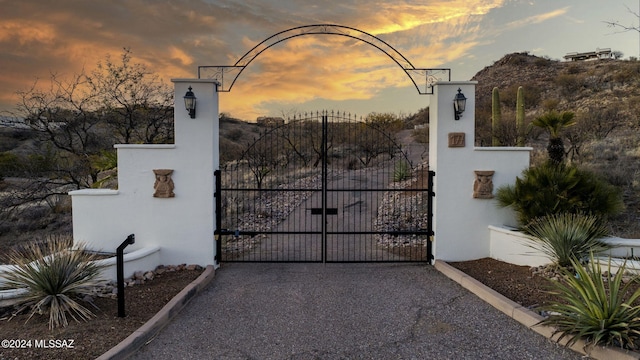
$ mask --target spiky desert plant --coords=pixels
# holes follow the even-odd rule
[[[619,268],[615,276],[611,276],[611,264],[609,259],[608,269],[603,273],[599,262],[591,254],[589,264],[585,267],[576,259],[572,260],[573,271],[569,269],[562,269],[563,276],[561,281],[551,280],[552,293],[558,296],[563,301],[559,302],[553,302],[539,309],[550,312],[550,315],[539,323],[555,327],[554,335],[559,334],[558,341],[568,337],[567,346],[571,346],[580,339],[586,340],[588,345],[615,345],[629,349],[637,348],[640,335],[640,306],[634,304],[640,297],[640,288],[632,292],[633,287],[638,280],[636,275],[632,281],[624,283],[623,278],[626,267],[626,263]]]
[[[403,161],[399,161],[401,162],[396,163],[393,174],[393,180],[394,182],[398,182],[406,180],[410,178],[411,176],[411,168],[408,163],[409,162]]]
[[[498,136],[498,132],[500,131],[501,119],[501,107],[500,102],[499,91],[497,87],[494,87],[492,91],[492,146],[500,146],[501,144],[500,140]]]
[[[607,234],[607,230],[599,218],[592,215],[563,213],[546,216],[536,219],[526,227],[528,233],[532,236],[530,246],[542,252],[558,266],[563,267],[571,266],[573,259],[586,260],[592,252],[601,252],[609,248],[601,239]]]
[[[547,148],[549,159],[553,162],[558,164],[562,162],[565,156],[564,147],[564,143],[561,136],[563,130],[576,124],[575,115],[573,112],[565,111],[563,112],[551,111],[541,116],[536,118],[532,123],[533,126],[539,127],[547,131],[549,135],[549,140]]]
[[[519,86],[517,90],[516,111],[516,122],[517,144],[518,147],[523,147],[525,144],[525,128],[524,123],[525,117],[524,94],[523,86]]]
[[[70,248],[68,239],[55,238],[43,243],[32,243],[19,250],[14,250],[6,256],[13,266],[12,271],[7,271],[0,274],[4,281],[0,289],[16,289],[21,290],[14,303],[19,306],[18,313],[29,308],[30,314],[27,321],[37,313],[49,313],[49,329],[68,326],[67,314],[77,321],[90,319],[94,314],[88,309],[76,301],[77,297],[91,293],[93,289],[101,283],[99,277],[101,268],[94,263],[96,256],[87,252],[84,244],[79,244],[74,248]]]

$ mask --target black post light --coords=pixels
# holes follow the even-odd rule
[[[135,243],[135,234],[130,234],[117,248],[116,252],[117,270],[117,293],[118,313],[118,317],[126,317],[125,309],[124,278],[124,250],[127,246]]]
[[[461,116],[461,114],[465,111],[466,103],[467,98],[466,98],[464,94],[461,93],[461,89],[459,88],[453,102],[455,116],[455,120],[459,120]]]
[[[190,85],[184,97],[185,106],[187,111],[189,112],[190,118],[194,119],[196,116],[196,98],[193,92],[192,93],[192,88]]]

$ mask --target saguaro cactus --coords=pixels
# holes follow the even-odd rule
[[[517,90],[516,113],[516,121],[517,143],[517,147],[524,147],[525,143],[525,128],[524,123],[525,115],[524,100],[524,96],[523,87],[519,86]]]
[[[492,146],[500,146],[501,144],[498,135],[499,130],[501,122],[501,111],[499,93],[498,88],[494,87],[492,91]]]

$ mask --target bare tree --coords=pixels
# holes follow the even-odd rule
[[[101,128],[100,119],[96,111],[98,107],[98,92],[88,83],[86,75],[83,71],[68,80],[62,80],[55,74],[51,75],[49,88],[45,90],[38,89],[36,82],[30,90],[18,92],[20,99],[18,111],[23,117],[27,125],[38,134],[41,144],[49,144],[41,147],[51,146],[56,160],[55,164],[49,164],[61,175],[55,177],[61,185],[73,184],[77,188],[88,187],[97,177],[97,171],[92,171],[90,164],[91,157],[97,154],[109,144],[108,130]]]
[[[623,126],[624,118],[618,105],[611,105],[607,107],[590,107],[585,111],[579,112],[577,118],[577,126],[568,128],[564,134],[569,143],[569,147],[565,153],[570,160],[574,161],[581,161],[581,151],[584,145],[590,141],[605,139],[613,131],[617,128]]]
[[[173,123],[172,92],[169,87],[142,65],[133,63],[130,50],[124,49],[119,63],[111,62],[109,55],[104,63],[99,63],[94,71],[89,73],[83,70],[66,78],[52,72],[48,85],[36,81],[30,89],[17,92],[20,100],[13,117],[22,119],[35,135],[34,149],[28,154],[17,154],[19,167],[11,169],[14,178],[10,185],[6,180],[0,199],[0,221],[7,218],[6,213],[18,209],[27,209],[29,204],[43,206],[64,195],[70,190],[91,187],[99,184],[98,177],[109,157],[113,158],[113,150],[108,151],[114,143],[146,142],[150,143],[165,142],[173,139]]]
[[[281,153],[278,146],[273,146],[278,143],[273,139],[278,136],[272,131],[266,131],[264,134],[246,149],[242,157],[243,160],[246,160],[250,170],[253,173],[257,188],[259,190],[263,189],[264,181],[276,168],[278,166]]]
[[[632,14],[638,21],[638,25],[634,24],[624,25],[618,20],[612,21],[603,21],[608,27],[616,29],[616,33],[622,33],[631,31],[638,32],[639,36],[639,52],[640,50],[640,11],[637,12],[631,9],[629,6],[625,5],[626,9],[627,9],[628,13]],[[614,51],[614,55],[617,58],[620,58],[616,56],[618,55],[623,56],[619,51],[617,55]],[[640,7],[640,0],[639,2],[639,9]]]
[[[395,137],[398,131],[402,130],[404,124],[398,117],[390,113],[372,113],[367,117],[363,123],[355,124],[354,135],[354,142],[360,155],[360,160],[364,166],[368,166],[372,160],[380,155],[387,154],[392,159],[399,149],[396,138]]]
[[[308,137],[313,135],[313,133],[303,131],[304,123],[300,120],[293,120],[278,129],[279,135],[284,141],[286,147],[285,152],[286,154],[290,154],[301,161],[303,166],[307,167],[313,156],[308,149],[309,142]]]
[[[121,55],[119,63],[113,62],[108,54],[104,63],[100,62],[97,67],[88,78],[88,82],[97,90],[100,104],[105,115],[105,120],[119,137],[119,141],[123,143],[133,143],[137,142],[150,143],[165,143],[173,140],[173,91],[168,85],[162,82],[158,76],[147,69],[145,65],[138,63],[132,63],[132,53],[126,47]]]

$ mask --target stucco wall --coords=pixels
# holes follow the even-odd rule
[[[156,245],[160,246],[159,262],[163,264],[175,264],[184,263],[206,265],[214,263],[215,249],[213,237],[214,225],[214,169],[218,169],[218,145],[219,121],[218,96],[215,82],[211,80],[185,79],[175,79],[175,145],[114,145],[118,153],[118,191],[100,190],[83,190],[71,192],[72,198],[74,240],[88,242],[93,249],[113,252],[129,234],[136,234],[136,243],[126,248],[128,252],[147,246]],[[155,180],[154,169],[173,169],[172,179],[175,185],[175,198],[153,198]],[[193,88],[197,101],[196,119],[191,119],[184,107],[182,99],[189,86]]]
[[[434,94],[430,103],[430,139],[429,150],[430,166],[436,173],[434,180],[434,233],[434,254],[436,259],[448,261],[459,261],[475,259],[490,256],[490,239],[488,225],[495,224],[514,224],[513,215],[510,210],[497,208],[495,200],[473,198],[473,188],[475,177],[475,170],[490,170],[495,171],[493,178],[493,190],[504,184],[512,184],[520,173],[529,166],[530,148],[511,148],[507,147],[489,148],[474,148],[475,128],[475,82],[443,82],[435,85]],[[454,119],[453,101],[459,87],[467,99],[466,109],[459,121]],[[449,147],[448,133],[465,133],[465,147]]]

